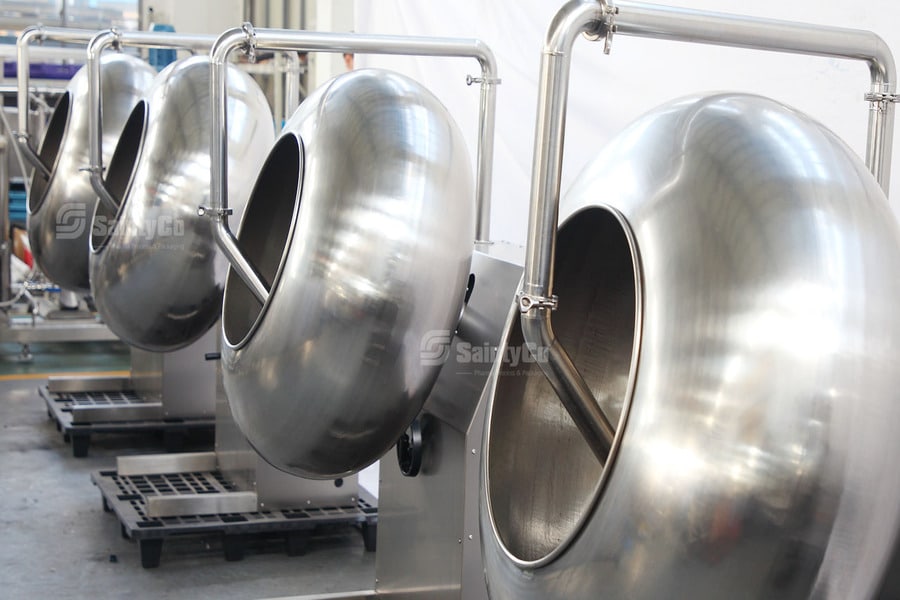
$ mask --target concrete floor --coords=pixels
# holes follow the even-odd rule
[[[160,441],[152,436],[93,436],[88,458],[76,459],[48,416],[37,389],[45,380],[38,369],[65,371],[112,370],[127,368],[127,354],[118,346],[67,344],[33,348],[35,362],[18,366],[14,350],[5,346],[0,365],[0,521],[0,598],[33,598],[55,596],[70,598],[266,598],[367,589],[374,587],[374,553],[365,552],[360,534],[353,528],[340,528],[313,539],[306,556],[288,557],[276,541],[249,547],[243,562],[225,562],[218,538],[191,537],[165,541],[160,568],[143,570],[136,542],[122,538],[116,516],[103,512],[100,494],[89,479],[90,471],[114,467],[116,455],[160,453]]]

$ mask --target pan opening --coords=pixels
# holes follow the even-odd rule
[[[66,92],[58,100],[49,122],[38,152],[41,162],[49,168],[51,179],[55,172],[60,156],[60,150],[64,140],[70,116],[71,100],[70,92]],[[36,168],[32,177],[28,202],[29,212],[33,214],[37,211],[43,202],[49,187],[50,180],[42,175]]]
[[[251,264],[255,266],[270,293],[269,298],[275,293],[279,274],[289,249],[290,237],[300,200],[302,147],[299,138],[290,134],[282,137],[273,148],[261,170],[246,206],[237,239],[241,251]],[[226,343],[232,346],[242,346],[251,336],[263,314],[265,308],[256,298],[238,274],[231,268],[226,279],[223,309],[223,326]]]
[[[97,202],[92,222],[91,239],[91,248],[93,252],[98,252],[105,246],[113,232],[122,211],[133,181],[134,174],[144,139],[148,109],[146,101],[141,100],[133,109],[122,131],[106,172],[105,187],[117,204],[115,208],[107,206],[104,202]]]
[[[553,318],[554,331],[587,382],[611,423],[617,426],[617,437],[605,469],[598,461],[537,365],[527,354],[518,317],[514,320],[505,340],[506,348],[489,418],[486,481],[491,522],[502,546],[516,563],[533,567],[552,561],[578,533],[599,497],[604,479],[612,467],[627,412],[634,374],[636,334],[640,329],[640,299],[638,259],[630,230],[619,214],[602,207],[592,207],[575,214],[560,228],[555,259],[555,289],[561,303]]]

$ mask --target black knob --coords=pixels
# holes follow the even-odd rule
[[[401,472],[404,476],[411,477],[417,476],[421,468],[423,444],[422,439],[422,430],[420,418],[416,418],[410,425],[406,432],[399,439],[397,445],[397,453],[398,461]]]

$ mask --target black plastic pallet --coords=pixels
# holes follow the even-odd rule
[[[92,434],[111,434],[158,433],[162,435],[164,449],[168,452],[182,451],[188,434],[194,432],[203,432],[211,435],[215,427],[215,420],[213,416],[190,419],[171,419],[74,423],[71,408],[75,405],[108,406],[125,406],[147,402],[134,391],[102,391],[67,393],[51,393],[46,386],[39,386],[39,394],[46,402],[48,419],[55,421],[57,430],[61,432],[66,442],[71,442],[73,457],[82,458],[88,455]]]
[[[146,511],[147,497],[159,495],[190,495],[236,491],[235,486],[218,471],[175,473],[171,474],[119,476],[115,470],[104,470],[91,473],[91,479],[101,492],[104,512],[113,512],[120,522],[122,536],[137,541],[140,549],[141,563],[144,568],[154,568],[160,565],[163,542],[168,538],[187,535],[221,535],[225,560],[232,561],[243,559],[246,547],[254,538],[276,534],[284,537],[286,550],[291,556],[304,554],[311,537],[320,526],[348,525],[360,527],[366,551],[375,551],[377,531],[377,501],[361,489],[355,505],[298,508],[267,511],[163,517],[148,517]]]

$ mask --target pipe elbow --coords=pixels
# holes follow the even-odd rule
[[[102,51],[116,43],[120,37],[120,33],[112,29],[108,29],[98,33],[92,37],[87,46],[87,53],[88,61],[97,61]]]
[[[477,59],[482,69],[483,76],[487,78],[494,79],[498,78],[498,65],[494,53],[486,43],[479,39],[474,41],[474,50]]]
[[[536,360],[542,355],[537,350],[540,348],[550,348],[557,342],[550,323],[550,312],[546,309],[535,309],[526,313],[522,313],[520,317],[523,339],[528,350]]]
[[[543,307],[521,314],[521,327],[526,346],[601,465],[606,463],[615,438],[615,430],[596,401],[589,386],[577,369],[572,360],[555,336],[552,329],[550,311]]]
[[[229,29],[222,33],[215,41],[210,49],[210,62],[215,66],[219,66],[223,65],[227,62],[229,54],[236,48],[242,45],[251,43],[252,34],[245,28],[238,27]]]
[[[113,197],[106,186],[99,168],[90,168],[90,175],[89,180],[94,191],[98,196],[101,203],[114,213],[118,212],[120,201]]]
[[[596,29],[602,24],[606,17],[609,6],[605,0],[570,0],[556,14],[548,29],[544,44],[543,53],[552,55],[567,54],[574,43],[576,37],[582,33]]]
[[[896,65],[893,54],[890,48],[883,38],[872,32],[873,42],[872,56],[868,62],[873,83],[881,85],[883,89],[877,91],[886,92],[893,92],[896,87]]]
[[[41,25],[31,25],[22,30],[16,42],[17,48],[22,48],[30,44],[35,39],[42,37],[44,34],[44,27]]]
[[[109,194],[102,177],[99,171],[95,169],[90,169],[89,181],[95,193],[102,197]]]

